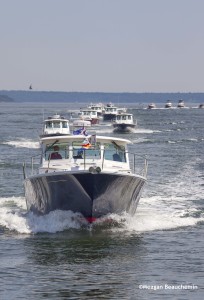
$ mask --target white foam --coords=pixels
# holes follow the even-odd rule
[[[82,225],[83,225],[87,222],[85,220],[80,214],[71,212],[72,211],[65,211],[55,210],[57,211],[53,211],[46,215],[42,216],[37,216],[30,212],[27,216],[26,222],[29,228],[30,232],[34,233],[45,232],[53,233],[63,231],[67,229],[75,228],[76,229],[80,229]]]
[[[40,147],[39,142],[35,142],[31,140],[27,139],[28,140],[24,139],[21,139],[19,140],[4,142],[2,143],[5,144],[16,147],[17,148],[27,148],[38,149]]]
[[[111,219],[122,226],[114,227],[113,229],[114,231],[141,232],[145,232],[157,230],[168,230],[177,228],[181,227],[194,226],[199,222],[204,221],[204,213],[202,212],[199,217],[195,216],[200,213],[198,208],[192,205],[191,200],[187,205],[187,199],[179,197],[175,198],[165,198],[161,196],[151,196],[153,197],[141,198],[135,215],[132,216],[126,213],[119,215],[112,214],[110,217]]]
[[[86,220],[78,213],[74,213],[70,211],[61,211],[57,210],[43,216],[37,216],[31,212],[27,213],[26,208],[25,197],[12,197],[10,198],[0,198],[0,225],[12,231],[15,231],[19,233],[29,234],[42,232],[46,232],[53,233],[61,231],[72,228],[78,229],[87,224]]]
[[[7,208],[1,208],[0,211],[0,225],[12,231],[16,231],[20,233],[31,233],[31,232],[26,223],[26,219],[22,216],[22,214],[16,211],[17,212],[12,212],[11,209]]]
[[[136,127],[135,132],[141,134],[146,133],[149,134],[162,132],[158,130],[154,130],[142,128],[137,128]]]
[[[138,139],[134,139],[131,141],[135,144],[142,143],[151,143],[155,140],[151,139],[143,138],[136,138]]]
[[[106,224],[107,218],[112,220],[119,225],[108,228],[113,231],[140,232],[159,230],[165,230],[180,227],[193,226],[197,224],[197,222],[204,221],[204,216],[197,218],[190,216],[198,210],[194,207],[188,208],[182,207],[185,205],[175,205],[175,203],[163,204],[160,197],[150,197],[145,199],[141,199],[137,212],[134,216],[124,213],[120,215],[113,214],[103,218],[92,225],[94,226],[100,224]],[[69,229],[80,229],[88,224],[81,215],[70,211],[63,211],[57,210],[43,216],[37,216],[31,212],[27,213],[22,209],[0,206],[0,225],[5,227],[10,230],[23,234],[33,234],[41,232],[55,233]],[[20,200],[19,205],[23,206]]]
[[[150,182],[146,187],[144,191],[143,196],[140,200],[136,213],[133,217],[126,213],[119,215],[110,215],[108,218],[116,222],[118,226],[111,226],[107,229],[113,231],[117,230],[127,232],[143,232],[157,230],[165,230],[189,226],[194,226],[199,222],[204,222],[204,213],[199,204],[203,197],[203,177],[202,170],[196,166],[203,161],[196,159],[183,166],[177,176],[165,178],[160,182],[158,177],[155,182]],[[54,211],[47,215],[43,216],[37,216],[30,212],[26,214],[26,205],[24,197],[10,197],[8,198],[0,198],[0,225],[5,227],[10,230],[14,230],[20,233],[31,234],[41,232],[48,232],[53,233],[73,228],[80,229],[88,224],[80,214],[75,214],[70,211]],[[97,226],[102,224],[102,229],[104,220],[107,220],[106,217],[96,223]],[[93,224],[93,229],[95,224]]]
[[[16,207],[24,209],[26,209],[26,205],[25,198],[23,197],[17,197],[11,196],[13,197],[4,197],[0,198],[0,207]]]
[[[100,129],[97,129],[97,132],[101,134],[102,132],[104,134],[105,133],[109,134],[113,132],[113,128],[109,129],[110,128],[104,128]]]

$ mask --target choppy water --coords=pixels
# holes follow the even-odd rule
[[[204,251],[204,158],[204,110],[195,108],[187,109],[157,109],[153,110],[135,109],[133,104],[129,105],[138,123],[138,128],[133,132],[123,135],[117,134],[133,141],[132,149],[137,150],[139,154],[147,154],[149,161],[148,180],[135,216],[131,217],[125,214],[112,216],[114,222],[106,224],[100,221],[88,228],[77,213],[55,211],[46,216],[39,217],[27,212],[24,197],[22,163],[39,151],[38,135],[41,131],[43,118],[56,112],[66,115],[69,109],[78,109],[70,104],[51,104],[49,108],[44,104],[24,103],[10,104],[0,103],[0,120],[0,248],[0,299],[124,299],[158,299],[158,295],[163,299],[203,299],[204,295]],[[93,129],[104,135],[113,135],[112,126],[103,124]]]

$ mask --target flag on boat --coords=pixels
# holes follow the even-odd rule
[[[92,146],[88,139],[85,139],[82,144],[82,148],[84,149],[88,149]]]
[[[85,128],[81,128],[79,129],[78,129],[74,131],[73,132],[74,135],[83,135],[88,136],[88,135]]]

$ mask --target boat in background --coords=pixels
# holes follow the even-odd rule
[[[148,103],[147,109],[152,109],[156,108],[156,107],[155,103],[150,103],[149,105]]]
[[[97,116],[100,117],[101,117],[104,111],[104,105],[102,103],[94,104],[92,103],[88,105],[88,109],[90,109],[97,112]]]
[[[166,105],[165,103],[165,108],[172,108],[172,104],[170,100],[167,100]]]
[[[92,122],[91,123],[91,125],[99,124],[99,118],[96,110],[88,109],[80,109],[79,117],[83,120],[88,121]]]
[[[117,113],[118,115],[118,107],[115,106],[111,103],[107,104],[104,108],[103,119],[103,121],[114,121],[116,118]]]
[[[123,107],[119,107],[118,106],[117,111],[118,114],[122,113],[126,113],[127,112],[127,108]]]
[[[185,105],[183,100],[179,100],[177,107],[178,108],[185,108]]]
[[[204,108],[204,104],[200,104],[199,107],[199,108],[203,109]]]
[[[41,137],[41,153],[38,158],[41,163],[36,174],[33,170],[36,165],[36,156],[32,158],[31,175],[27,176],[24,164],[24,182],[27,210],[39,215],[44,215],[55,210],[63,210],[81,214],[90,223],[97,219],[113,213],[118,214],[125,212],[134,214],[141,195],[142,189],[146,181],[147,167],[147,163],[146,158],[133,153],[129,153],[127,145],[132,143],[129,140],[113,137],[91,135],[87,136],[81,135],[61,135],[57,136]]]
[[[43,128],[43,133],[39,136],[41,137],[50,136],[69,135],[70,133],[70,129],[69,120],[58,114],[56,114],[52,116],[47,118],[43,123],[44,123]]]
[[[74,119],[72,123],[71,126],[72,124],[72,129],[80,128],[82,127],[86,128],[87,127],[91,127],[91,122],[90,120],[76,119],[75,120]]]
[[[114,131],[123,133],[128,132],[129,132],[137,126],[137,124],[133,119],[133,114],[127,113],[119,113],[121,114],[117,114],[116,118],[113,123],[112,125],[114,129]]]

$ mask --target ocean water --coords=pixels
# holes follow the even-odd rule
[[[43,119],[57,112],[67,116],[70,110],[76,110],[82,105],[67,103],[24,103],[0,103],[0,271],[0,299],[130,299],[204,299],[204,147],[204,110],[196,108],[182,109],[157,109],[151,110],[135,108],[133,103],[125,104],[137,119],[138,127],[129,134],[115,134],[110,124],[102,124],[91,129],[102,135],[115,135],[132,140],[131,149],[147,156],[149,164],[148,179],[135,215],[111,215],[113,222],[107,224],[102,220],[90,226],[85,223],[77,213],[57,211],[40,217],[27,212],[24,195],[22,162],[29,163],[31,157],[39,152],[39,136],[41,132]]]

